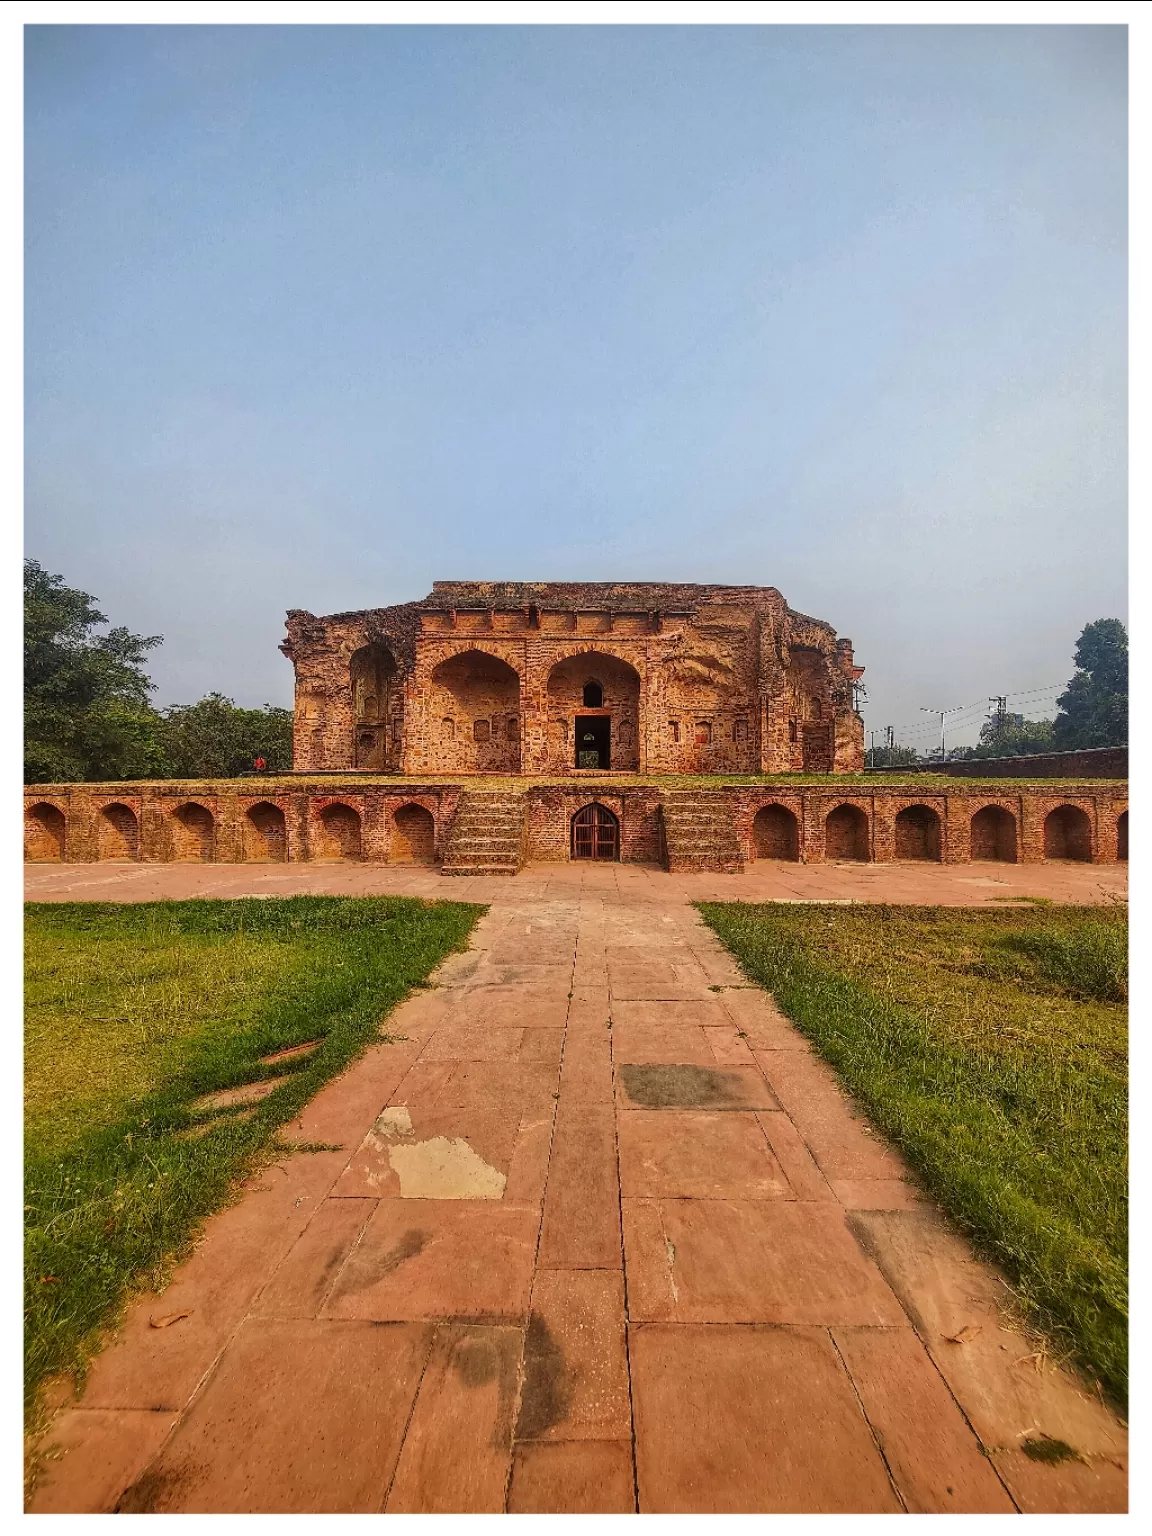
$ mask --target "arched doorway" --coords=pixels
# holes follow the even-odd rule
[[[609,653],[592,650],[573,655],[555,664],[548,678],[549,770],[560,773],[576,768],[638,772],[640,729],[640,675],[629,663]]]
[[[287,833],[284,813],[277,807],[267,802],[261,802],[247,810],[244,825],[244,855],[247,862],[283,862],[287,860]]]
[[[972,817],[970,828],[970,856],[973,861],[1017,862],[1017,828],[1016,817],[1005,808],[998,806],[985,806]]]
[[[411,803],[398,808],[393,817],[393,830],[391,856],[393,861],[398,863],[431,864],[435,862],[435,822],[431,813],[422,806]]]
[[[25,817],[25,833],[24,856],[28,862],[58,862],[64,858],[66,833],[66,818],[58,808],[47,803],[40,803],[28,808]]]
[[[114,803],[103,808],[98,818],[97,838],[98,856],[100,860],[119,861],[137,861],[139,857],[139,833],[137,817],[133,811],[124,804]]]
[[[755,816],[753,826],[755,857],[759,859],[789,861],[794,862],[799,860],[799,826],[796,816],[784,806],[774,804],[762,808]]]
[[[1117,858],[1121,861],[1128,861],[1128,811],[1126,810],[1119,815],[1117,822]]]
[[[1044,822],[1044,856],[1048,860],[1091,862],[1091,825],[1088,815],[1080,808],[1064,804],[1050,812]]]
[[[193,801],[176,808],[172,815],[172,844],[174,860],[184,862],[208,862],[213,859],[215,822],[212,813],[205,807]]]
[[[825,821],[825,858],[832,861],[851,861],[868,862],[870,857],[868,817],[859,807],[848,804],[841,804],[831,811]]]
[[[398,666],[389,647],[376,640],[354,652],[349,662],[354,721],[354,765],[358,768],[384,770],[395,754],[390,751],[390,701]]]
[[[324,807],[318,815],[318,849],[320,859],[327,861],[359,861],[362,856],[361,817],[354,808],[342,803],[336,803]]]
[[[923,805],[914,805],[903,808],[895,817],[895,855],[897,860],[940,861],[941,852],[940,819],[935,810]]]
[[[619,824],[615,815],[606,807],[599,804],[591,804],[584,807],[573,816],[571,826],[571,855],[573,859],[616,860],[619,856]]]
[[[514,668],[500,658],[478,650],[467,650],[448,659],[432,669],[427,719],[440,721],[437,755],[444,770],[450,772],[503,774],[520,772],[520,677]]]

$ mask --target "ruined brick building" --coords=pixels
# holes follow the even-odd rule
[[[601,772],[656,774],[831,773],[858,771],[863,765],[863,724],[854,707],[853,684],[864,670],[854,665],[851,643],[822,621],[797,613],[774,588],[660,583],[584,583],[435,582],[430,596],[416,603],[320,617],[298,609],[289,613],[284,651],[296,672],[294,765],[297,772],[357,771],[413,775],[512,774],[544,776]]]

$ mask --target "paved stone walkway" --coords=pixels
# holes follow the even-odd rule
[[[30,896],[117,899],[281,889],[388,889],[494,901],[468,952],[441,967],[438,987],[401,1005],[388,1025],[398,1043],[378,1045],[313,1100],[289,1134],[342,1149],[285,1157],[217,1218],[163,1296],[142,1298],[93,1368],[81,1404],[62,1409],[35,1511],[1088,1511],[1125,1507],[1125,1431],[1073,1377],[1050,1368],[999,1312],[1002,1284],[948,1228],[766,995],[749,987],[686,902],[712,893],[751,899],[785,878],[811,898],[847,889],[831,869],[733,877],[676,877],[622,866],[534,871],[510,881],[448,881],[423,871],[196,869],[102,865],[30,870]],[[908,872],[907,901],[987,900],[975,867]],[[1040,896],[1070,879],[1085,900],[1113,870],[1048,866],[993,874]],[[1043,1434],[1068,1442],[1083,1459],[1054,1466],[1029,1460],[1020,1444]],[[864,888],[891,900],[904,871]]]

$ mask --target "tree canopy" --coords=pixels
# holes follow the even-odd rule
[[[1128,738],[1128,636],[1124,624],[1119,619],[1100,619],[1086,625],[1078,640],[1074,655],[1075,673],[1058,701],[1058,713],[1054,725],[1054,738],[1058,751],[1125,745]]]

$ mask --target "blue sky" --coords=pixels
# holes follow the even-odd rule
[[[26,91],[26,551],[99,598],[110,619],[166,638],[152,665],[161,705],[219,690],[246,704],[291,701],[291,667],[277,652],[286,608],[336,611],[419,598],[436,578],[701,580],[771,585],[854,640],[869,690],[866,724],[933,731],[920,706],[979,705],[992,692],[1043,708],[1067,676],[1078,630],[1097,616],[1126,617],[1126,39],[1123,27],[210,27],[28,27]],[[955,735],[974,739],[979,708]]]

